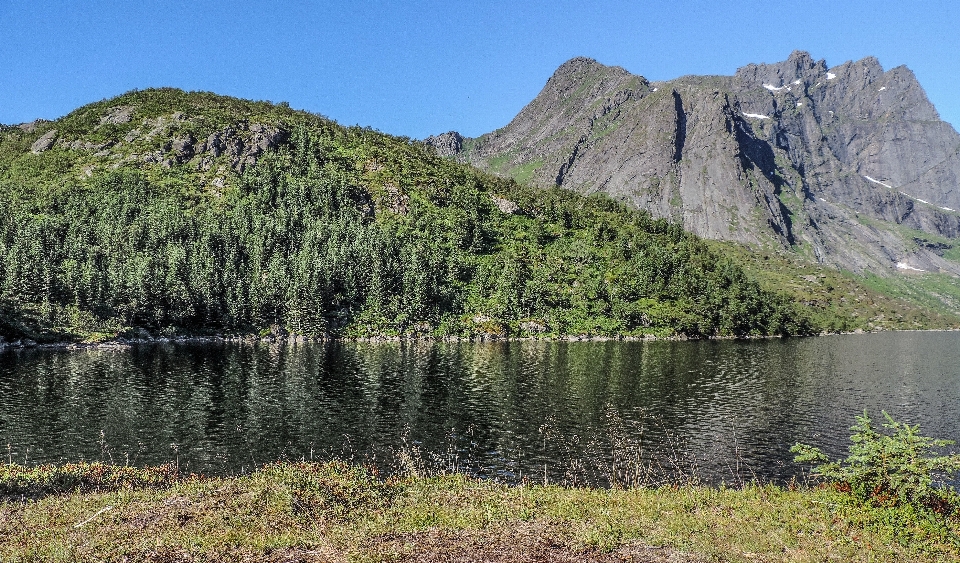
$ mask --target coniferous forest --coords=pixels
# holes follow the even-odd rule
[[[86,106],[59,120],[2,129],[0,154],[0,335],[8,339],[69,340],[145,335],[298,334],[310,337],[431,336],[686,335],[690,337],[801,334],[816,330],[801,305],[784,296],[763,289],[739,267],[678,226],[600,196],[587,197],[563,190],[525,187],[438,156],[422,143],[357,127],[343,127],[322,117],[266,102],[250,102],[209,94],[160,89],[137,92]]]

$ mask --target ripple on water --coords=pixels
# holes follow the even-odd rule
[[[960,439],[960,333],[889,333],[786,340],[675,342],[576,342],[312,344],[283,347],[244,344],[140,346],[124,350],[8,351],[0,353],[0,438],[14,459],[30,463],[87,460],[156,464],[174,460],[191,470],[219,474],[246,471],[268,461],[341,457],[394,470],[412,459],[427,469],[456,469],[507,480],[524,477],[596,484],[691,472],[703,480],[785,479],[797,472],[788,450],[796,441],[819,444],[835,455],[844,453],[853,417],[867,408],[879,418],[881,410],[922,427],[925,434]]]

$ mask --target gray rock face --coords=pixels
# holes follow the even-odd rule
[[[516,203],[506,199],[493,195],[491,198],[494,204],[502,213],[507,214],[512,214],[517,212],[521,208]]]
[[[446,157],[456,155],[462,150],[463,142],[463,137],[455,131],[452,131],[435,136],[431,136],[424,140],[425,145],[434,147],[438,155]]]
[[[207,154],[214,158],[225,154],[230,157],[231,167],[241,173],[246,167],[255,165],[261,156],[267,151],[283,142],[288,136],[287,132],[276,127],[259,124],[253,124],[248,127],[241,128],[229,127],[209,135],[206,140],[193,147],[191,138],[190,157],[194,154]],[[210,161],[204,159],[200,167],[208,167]]]
[[[22,123],[16,126],[21,130],[27,133],[32,133],[36,130],[39,125],[44,121],[39,119],[32,122]]]
[[[173,139],[171,144],[171,148],[176,155],[178,162],[183,162],[190,159],[194,154],[194,138],[188,134],[187,136]]]
[[[56,129],[52,129],[43,135],[34,142],[31,147],[31,152],[34,154],[39,154],[51,148],[55,143],[58,133]]]
[[[944,248],[919,243],[917,232],[952,238],[960,237],[960,137],[938,114],[911,71],[902,66],[885,72],[873,57],[831,68],[804,52],[795,52],[783,63],[748,65],[731,76],[688,76],[659,84],[583,57],[570,60],[558,69],[539,94],[506,127],[472,140],[451,132],[426,140],[441,154],[450,154],[496,173],[544,185],[557,185],[585,193],[600,191],[662,217],[676,220],[703,237],[790,248],[821,261],[857,271],[869,269],[882,274],[911,268],[960,272],[960,265],[942,258]]]
[[[132,118],[135,108],[131,106],[117,106],[112,108],[101,118],[100,125],[113,124],[121,124],[129,122]]]

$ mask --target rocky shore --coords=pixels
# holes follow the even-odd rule
[[[714,340],[762,340],[784,338],[776,335],[739,337],[729,336],[713,336],[702,338],[693,338],[685,335],[659,336],[653,334],[633,335],[593,335],[585,334],[550,336],[545,335],[527,336],[502,336],[494,334],[480,334],[471,336],[391,335],[356,337],[348,337],[328,335],[319,337],[294,334],[280,335],[269,335],[241,334],[237,335],[188,335],[149,337],[117,337],[99,341],[74,341],[42,342],[26,339],[8,341],[0,336],[0,350],[44,349],[49,350],[118,349],[141,345],[170,344],[258,344],[291,345],[310,343],[335,342],[385,343],[408,342],[426,343],[435,342],[465,342],[480,343],[537,341],[542,342],[609,342],[614,341],[631,342]],[[863,334],[886,332],[882,327],[871,331],[859,330],[840,332],[823,332],[815,336],[829,336]],[[960,328],[936,329],[898,330],[904,332],[959,332]]]

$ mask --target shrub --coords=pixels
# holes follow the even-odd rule
[[[799,443],[791,448],[796,462],[814,464],[812,474],[835,484],[839,489],[848,491],[861,500],[881,505],[908,505],[920,509],[944,510],[956,504],[956,490],[942,481],[960,470],[960,454],[941,455],[937,450],[954,443],[948,440],[936,439],[920,435],[918,425],[910,425],[896,421],[887,413],[883,411],[885,433],[878,432],[865,410],[863,415],[856,417],[848,458],[841,461],[830,461],[827,455],[817,447]]]

